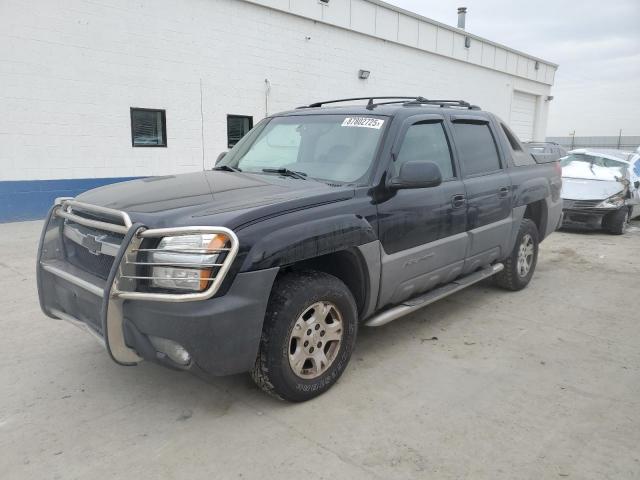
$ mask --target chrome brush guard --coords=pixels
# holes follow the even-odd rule
[[[126,212],[80,202],[70,198],[57,199],[47,218],[40,241],[37,266],[39,295],[42,309],[51,317],[68,320],[77,325],[85,327],[103,341],[106,348],[117,363],[134,364],[142,360],[138,354],[126,345],[123,330],[123,302],[141,300],[164,302],[183,302],[207,300],[217,293],[237,254],[239,246],[237,237],[233,231],[223,227],[197,226],[151,229],[141,224],[134,224]],[[157,263],[147,260],[147,254],[159,249],[143,247],[143,240],[204,233],[224,235],[228,240],[223,247],[205,251],[201,249],[181,250],[180,254],[193,254],[195,260],[182,263]],[[141,274],[140,270],[145,268],[151,272],[154,265],[210,269],[211,275],[201,279],[210,283],[202,292],[172,293],[141,291],[140,286],[154,279],[151,274]],[[86,259],[93,260],[93,254],[105,269],[103,278],[90,268],[83,268],[69,261],[68,248],[78,249]],[[198,263],[205,253],[223,259],[210,263]]]

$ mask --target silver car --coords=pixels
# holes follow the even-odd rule
[[[563,227],[574,227],[606,230],[613,234],[624,234],[630,220],[640,215],[640,155],[636,153],[613,150],[602,151],[590,149],[575,149],[561,159],[563,185],[562,189],[563,207]]]

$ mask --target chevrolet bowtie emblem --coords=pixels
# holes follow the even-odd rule
[[[101,237],[97,237],[93,235],[86,235],[82,240],[82,245],[87,248],[90,253],[94,255],[100,255],[102,247],[102,242],[100,241]]]

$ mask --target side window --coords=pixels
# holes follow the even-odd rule
[[[501,125],[501,126],[505,134],[512,149],[512,150],[517,151],[522,151],[522,149],[519,142],[516,138],[515,134],[512,133],[506,125],[502,124]],[[541,149],[544,150],[544,148]]]
[[[500,162],[496,145],[493,135],[487,123],[474,123],[454,122],[453,125],[456,145],[464,175],[467,176],[488,173],[500,170]]]
[[[512,159],[515,166],[523,166],[536,164],[534,158],[522,148],[521,144],[514,133],[504,124],[500,122],[500,125],[506,137],[511,148]],[[530,147],[530,152],[541,153],[545,153],[545,147]]]
[[[428,161],[436,163],[440,168],[443,180],[445,180],[455,177],[449,145],[443,126],[442,122],[426,122],[411,125],[407,131],[397,158],[395,164],[395,172],[398,173],[402,164],[409,161]]]

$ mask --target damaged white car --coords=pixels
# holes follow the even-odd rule
[[[630,220],[640,215],[640,155],[634,153],[619,151],[599,151],[587,149],[571,150],[568,155],[561,159],[563,185],[562,189],[563,207],[563,227],[573,227],[595,229],[603,229],[613,234],[623,234],[626,230]]]

